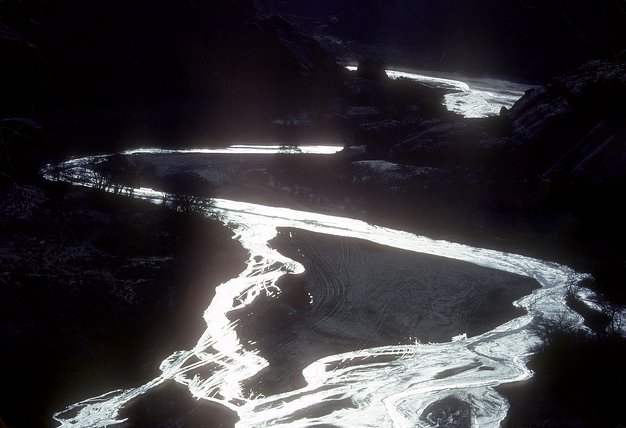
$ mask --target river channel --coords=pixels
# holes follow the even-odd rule
[[[405,427],[441,425],[443,411],[447,421],[475,427],[498,427],[507,414],[509,404],[495,389],[500,385],[527,379],[534,374],[525,367],[538,341],[529,328],[535,318],[565,318],[584,330],[583,319],[566,305],[567,290],[583,293],[578,284],[588,276],[563,265],[524,256],[431,238],[365,221],[356,209],[340,215],[335,206],[315,210],[324,200],[284,204],[270,174],[272,156],[280,155],[283,163],[303,155],[333,158],[344,147],[327,145],[301,146],[292,150],[281,146],[236,146],[215,149],[164,150],[160,149],[132,149],[120,154],[127,158],[152,163],[152,170],[162,177],[183,168],[207,179],[218,189],[216,197],[191,199],[194,211],[224,224],[249,255],[244,272],[222,284],[207,284],[217,290],[202,315],[207,327],[192,348],[179,350],[162,361],[149,362],[159,367],[160,375],[132,388],[110,391],[60,409],[53,417],[60,427],[99,427],[124,423],[123,409],[169,381],[181,385],[193,399],[210,401],[237,413],[237,427],[280,426]],[[44,169],[44,177],[166,205],[178,196],[156,188],[103,184],[96,167],[107,159],[105,155],[72,159]],[[465,106],[478,115],[488,115],[522,95],[516,87],[491,98],[461,82],[441,78],[430,81],[459,90],[445,101],[451,110]],[[281,324],[266,313],[276,310],[288,318]],[[293,294],[289,286],[297,287],[298,304],[281,296]],[[283,332],[272,331],[267,325],[283,325]],[[392,78],[408,77],[396,71]],[[505,306],[506,312],[492,316]],[[257,179],[266,173],[267,181]]]

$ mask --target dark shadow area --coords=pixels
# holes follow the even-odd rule
[[[626,378],[626,369],[623,362],[626,358],[626,344],[623,338],[602,338],[582,341],[563,341],[546,349],[533,358],[529,366],[536,374],[533,378],[520,384],[506,385],[497,388],[511,403],[511,408],[502,426],[506,428],[521,427],[562,427],[566,426],[583,428],[602,427],[617,427],[626,423],[626,412],[622,404],[623,396],[620,392]]]
[[[71,0],[55,6],[39,0],[5,1],[0,17],[0,43],[4,65],[0,79],[3,96],[0,117],[25,117],[45,127],[45,145],[56,154],[99,151],[113,151],[136,144],[163,145],[214,145],[245,138],[274,137],[268,124],[275,119],[301,111],[327,109],[328,103],[341,89],[343,71],[315,41],[284,20],[259,14],[250,1],[217,0],[178,3],[169,1],[88,3]]]
[[[204,330],[203,312],[212,299],[215,286],[243,270],[244,254],[223,226],[195,216],[179,214],[148,203],[87,190],[75,190],[61,184],[48,184],[41,188],[30,186],[15,186],[4,189],[0,225],[1,271],[0,328],[3,338],[0,353],[0,362],[3,368],[0,414],[8,426],[39,427],[52,426],[51,414],[69,404],[115,389],[141,385],[158,374],[158,363],[176,350],[193,346]]]
[[[268,13],[278,14],[293,21],[322,40],[324,46],[339,57],[353,61],[365,55],[402,67],[514,78],[519,79],[543,80],[587,60],[614,56],[626,47],[626,9],[621,1],[601,1],[587,0],[571,2],[557,0],[529,1],[507,0],[447,0],[435,2],[423,0],[398,0],[391,2],[352,0],[321,0],[313,2],[257,0],[257,4]]]
[[[128,421],[119,425],[120,428],[160,428],[183,427],[221,428],[234,427],[238,419],[235,413],[226,408],[215,403],[194,399],[186,388],[170,380],[130,403],[121,413],[121,418],[128,418]]]

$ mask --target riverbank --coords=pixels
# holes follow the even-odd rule
[[[9,427],[53,427],[52,414],[70,404],[117,388],[134,386],[154,377],[158,370],[158,362],[176,350],[191,347],[205,328],[202,313],[213,297],[214,287],[243,271],[246,254],[232,238],[232,233],[217,222],[178,213],[144,202],[55,183],[19,184],[7,181],[1,188],[3,202],[0,208],[0,309],[2,388],[0,395],[0,416]]]

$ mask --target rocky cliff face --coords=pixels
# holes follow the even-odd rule
[[[513,151],[516,155],[525,158],[537,174],[550,181],[561,182],[577,182],[583,184],[626,184],[626,107],[624,103],[626,95],[626,64],[622,62],[596,61],[588,63],[569,73],[563,74],[544,87],[531,90],[505,115],[511,122],[510,142],[517,147]]]

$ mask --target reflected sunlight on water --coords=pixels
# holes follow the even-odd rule
[[[469,82],[421,74],[394,70],[385,70],[389,78],[394,79],[406,78],[431,87],[457,91],[444,96],[444,104],[448,110],[468,118],[478,118],[498,115],[502,107],[510,108],[516,101],[522,97],[529,86],[495,79],[465,79]],[[346,66],[348,70],[355,71],[357,66]]]
[[[344,146],[330,145],[304,145],[300,146],[268,145],[232,145],[227,147],[219,148],[172,149],[142,148],[127,150],[121,153],[126,155],[137,154],[174,154],[178,153],[191,154],[266,154],[289,153],[314,154],[333,154],[342,150]]]
[[[193,397],[218,403],[235,411],[240,419],[238,427],[273,426],[308,426],[320,424],[349,427],[358,426],[429,426],[423,413],[432,405],[451,395],[472,406],[472,427],[498,427],[508,412],[508,403],[494,388],[501,384],[529,378],[532,374],[525,365],[537,340],[528,327],[535,316],[550,318],[565,315],[582,328],[582,319],[565,304],[566,290],[586,277],[565,266],[528,257],[439,240],[370,224],[361,220],[223,199],[213,199],[204,206],[206,215],[218,219],[231,229],[249,255],[245,270],[238,276],[217,287],[215,296],[204,313],[206,329],[192,349],[178,351],[159,364],[161,375],[141,386],[112,392],[71,405],[53,416],[61,427],[97,427],[120,423],[119,412],[123,406],[168,380],[173,380],[185,386]],[[275,295],[282,292],[276,282],[284,275],[303,272],[303,266],[279,253],[268,244],[277,234],[277,228],[291,228],[335,236],[360,239],[390,247],[463,261],[490,268],[522,275],[535,279],[542,287],[514,303],[528,312],[481,335],[468,338],[461,335],[446,343],[428,344],[417,343],[370,348],[329,356],[314,362],[302,371],[307,385],[295,390],[267,396],[253,396],[242,388],[243,382],[258,374],[268,364],[259,351],[243,345],[237,333],[236,311],[248,307],[262,294]],[[52,177],[50,165],[44,172],[45,178],[65,181],[78,185],[96,187],[94,173],[88,168],[94,157],[69,160]],[[160,204],[169,195],[153,189],[138,188],[119,193]],[[124,153],[196,153],[192,151],[163,151],[159,149],[141,149]]]

